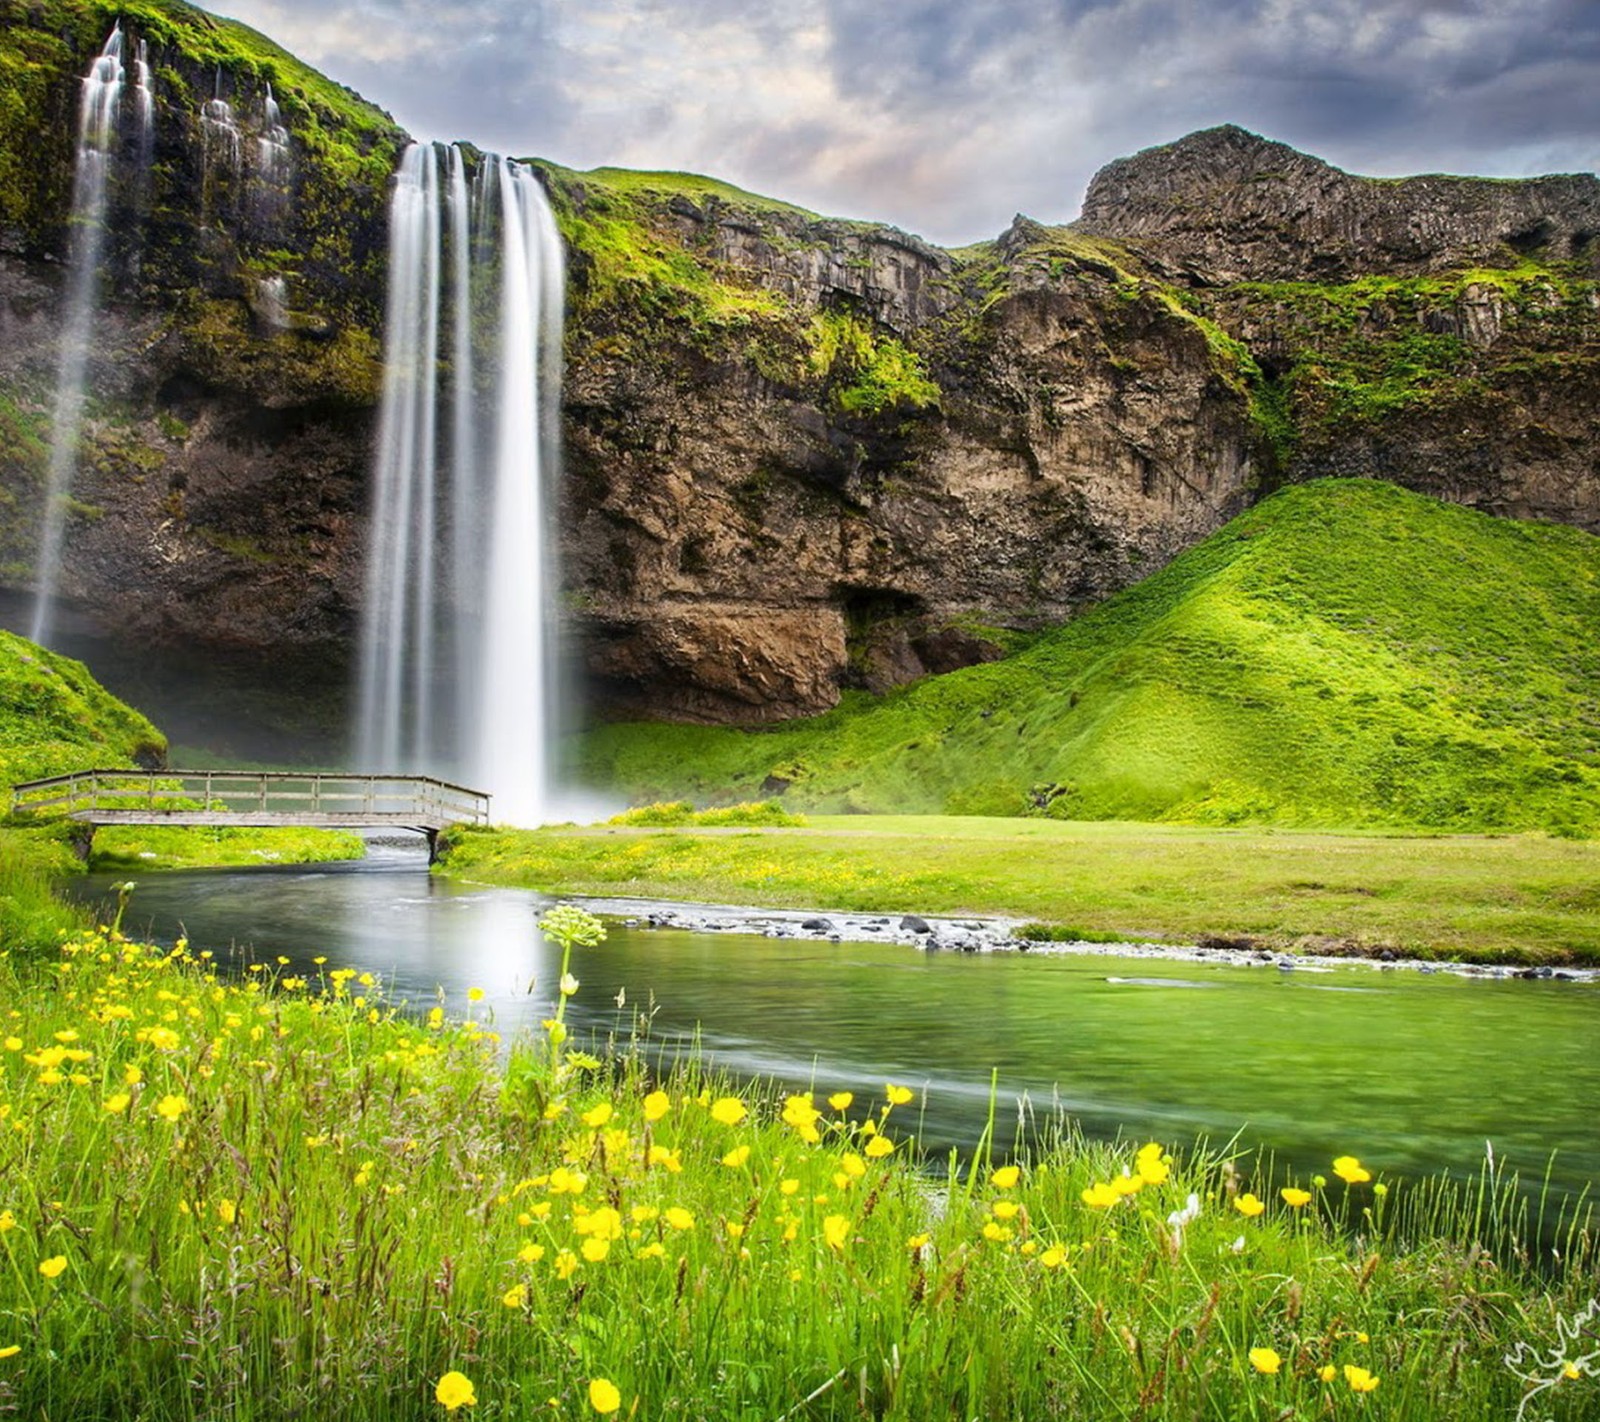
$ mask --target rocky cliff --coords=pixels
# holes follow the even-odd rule
[[[1595,419],[1600,323],[1595,294],[1594,179],[1368,181],[1230,128],[1115,163],[1096,179],[1079,226],[1051,229],[1020,218],[997,241],[950,253],[883,226],[832,221],[701,178],[541,167],[571,251],[562,535],[571,628],[601,713],[763,722],[824,710],[846,685],[878,690],[992,656],[1162,565],[1275,485],[1328,473],[1372,474],[1488,509],[1600,526]],[[365,484],[376,406],[386,178],[404,138],[385,117],[248,31],[172,1],[0,0],[0,265],[0,571],[15,590],[28,580],[58,330],[76,84],[116,15],[151,48],[157,79],[156,146],[147,183],[120,192],[119,240],[91,367],[92,403],[69,520],[66,594],[89,627],[160,665],[162,648],[262,659],[275,685],[327,705],[343,684],[361,587]],[[225,171],[202,113],[205,98],[226,95],[245,145],[258,138],[268,83],[284,111],[293,171],[265,192],[246,160]]]

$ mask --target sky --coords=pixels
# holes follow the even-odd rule
[[[1382,176],[1435,171],[1510,176],[1600,168],[1600,0],[866,0],[220,0],[210,7],[248,23],[385,109],[418,138],[470,140],[488,149],[585,168],[606,165],[700,172],[831,215],[886,221],[948,246],[996,236],[1019,211],[1046,223],[1072,219],[1093,172],[1111,159],[1228,121],[1311,152],[1350,171]]]

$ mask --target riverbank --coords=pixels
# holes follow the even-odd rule
[[[1600,967],[1600,844],[1539,836],[1413,836],[926,816],[816,816],[802,827],[740,828],[600,826],[450,832],[441,871],[459,878],[599,898],[677,900],[854,913],[1015,920],[1039,924],[1035,937],[1236,951],[1555,967]]]
[[[1584,1235],[1531,1218],[1528,1199],[1491,1168],[1468,1185],[1386,1180],[1378,1162],[1342,1156],[1288,1181],[1267,1160],[1175,1155],[1163,1139],[1094,1146],[1071,1134],[1013,1155],[1004,1120],[959,1166],[919,1159],[916,1091],[894,1082],[851,1094],[824,1080],[800,1094],[740,1092],[690,1059],[662,1080],[626,1048],[614,1069],[556,1051],[547,1032],[505,1051],[488,1025],[395,1014],[374,980],[330,965],[279,979],[272,959],[232,975],[199,953],[147,948],[86,931],[38,959],[0,955],[0,988],[20,1019],[0,1061],[8,1129],[0,1132],[0,1404],[23,1415],[216,1414],[243,1409],[258,1422],[308,1415],[432,1419],[471,1400],[475,1416],[885,1417],[1097,1415],[1275,1417],[1361,1411],[1366,1417],[1509,1416],[1532,1386],[1577,1417],[1595,1398],[1590,1366],[1558,1354],[1593,1285]],[[589,975],[581,940],[569,968]]]

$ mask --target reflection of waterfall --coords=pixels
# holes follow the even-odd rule
[[[560,240],[540,183],[527,168],[505,159],[485,158],[473,201],[461,153],[452,147],[443,183],[436,148],[417,144],[403,158],[392,201],[384,385],[374,480],[360,669],[357,752],[363,767],[426,771],[465,780],[494,794],[496,819],[536,824],[549,809],[554,577],[546,546],[545,503],[555,483],[564,276]],[[439,420],[441,357],[447,358],[448,419]],[[435,557],[447,519],[449,559],[442,574]],[[441,313],[448,306],[448,350],[440,349]]]
[[[88,352],[104,245],[108,176],[117,141],[117,124],[124,81],[123,34],[116,25],[82,83],[75,160],[65,310],[58,363],[46,490],[36,564],[36,603],[29,636],[36,642],[48,641],[62,552],[67,497],[71,486],[84,407]]]

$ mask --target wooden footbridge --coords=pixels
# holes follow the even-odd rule
[[[488,824],[490,795],[429,777],[409,775],[355,775],[302,772],[184,771],[168,770],[137,771],[94,769],[21,783],[12,788],[12,815],[64,817],[84,826],[80,849],[86,854],[95,828],[102,825],[149,825],[259,828],[406,829],[426,835],[432,857],[440,831],[453,824]]]

